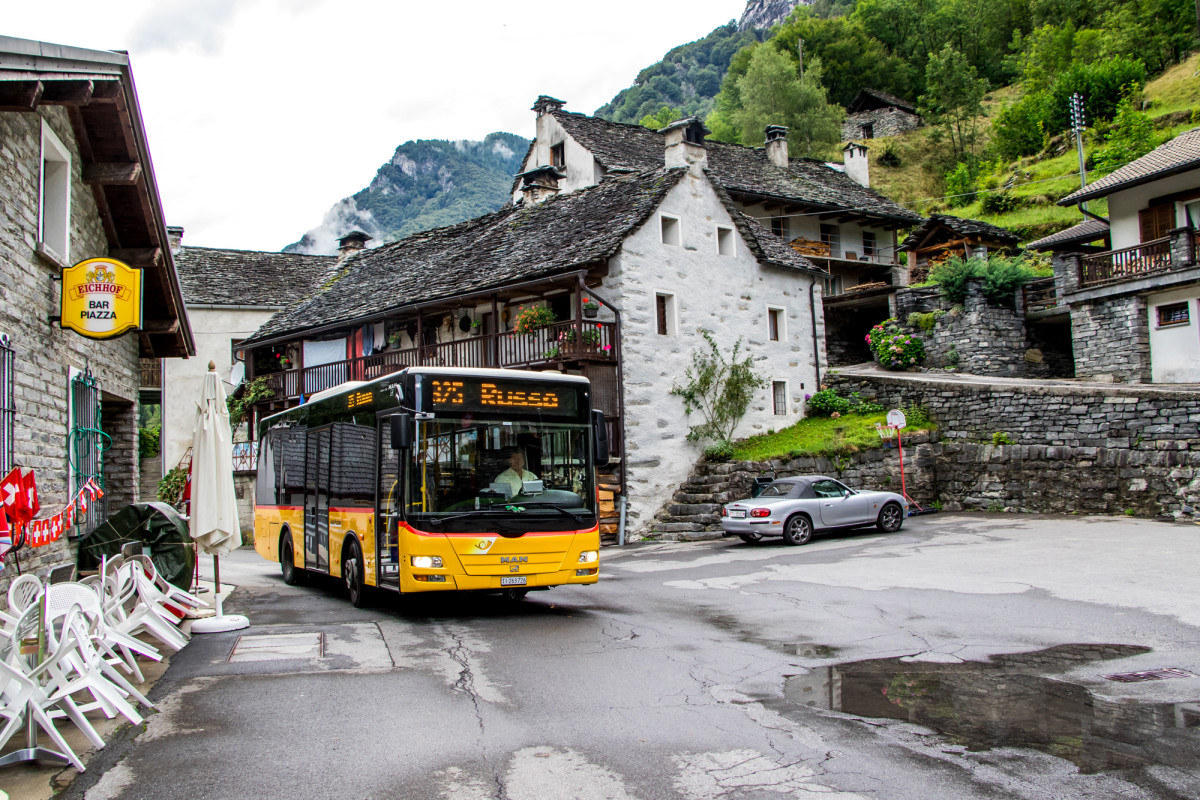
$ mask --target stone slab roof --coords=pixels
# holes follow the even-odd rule
[[[894,107],[912,114],[918,114],[914,105],[910,102],[890,94],[874,89],[865,88],[861,90],[847,108],[848,114],[884,107]]]
[[[943,226],[961,237],[974,237],[1016,245],[1020,238],[1016,233],[983,221],[940,214],[933,214],[908,236],[900,246],[899,250],[911,250],[920,245],[930,233]]]
[[[282,307],[290,305],[311,294],[337,262],[337,257],[194,247],[183,247],[175,255],[185,302],[189,304],[202,304]]]
[[[776,166],[768,159],[765,149],[706,140],[708,169],[715,182],[730,192],[831,209],[847,209],[907,225],[919,223],[923,218],[918,214],[894,203],[871,189],[859,185],[843,172],[815,159],[793,159],[787,169]],[[664,163],[665,144],[663,135],[647,128],[559,110],[551,113],[568,134],[588,150],[609,171],[626,169],[641,171],[661,168]]]
[[[279,312],[246,342],[251,345],[319,327],[374,319],[395,310],[571,272],[602,263],[618,252],[625,239],[646,222],[687,170],[662,168],[603,181],[596,186],[553,197],[536,205],[509,205],[491,214],[448,227],[421,232],[382,247],[358,252],[341,263],[335,276],[314,295]],[[823,272],[752,219],[734,210],[734,221],[747,245],[761,262],[794,270]],[[715,187],[729,209],[734,206],[720,187]]]
[[[1070,194],[1058,201],[1058,205],[1071,205],[1090,199],[1107,196],[1115,192],[1192,169],[1200,169],[1200,126],[1183,133],[1146,154],[1089,185]]]
[[[1029,243],[1026,248],[1034,250],[1051,250],[1073,245],[1086,244],[1109,236],[1109,225],[1105,222],[1089,218],[1076,225]]]

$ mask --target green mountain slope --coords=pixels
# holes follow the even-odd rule
[[[735,22],[731,22],[712,31],[702,39],[672,49],[657,63],[640,71],[632,87],[620,91],[611,101],[596,110],[595,115],[618,122],[637,123],[646,115],[656,113],[664,105],[679,109],[683,116],[695,115],[703,117],[710,111],[732,57],[743,47],[761,40],[765,32],[754,30],[739,31]]]
[[[321,225],[309,231],[298,241],[284,248],[285,252],[328,254],[336,252],[337,238],[354,229],[363,230],[379,241],[392,241],[419,231],[452,224],[494,211],[509,201],[514,173],[518,172],[529,144],[528,140],[512,134],[496,132],[479,141],[415,140],[399,146],[390,161],[381,166],[369,186],[334,205],[326,215]]]

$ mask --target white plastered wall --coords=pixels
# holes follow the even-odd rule
[[[1108,202],[1112,249],[1131,247],[1140,243],[1139,211],[1148,207],[1152,198],[1200,188],[1200,170],[1194,170],[1148,183],[1109,195]],[[1177,203],[1175,226],[1182,226],[1187,223],[1181,205]]]
[[[654,512],[671,497],[701,454],[703,445],[686,441],[689,426],[702,420],[685,416],[681,399],[669,393],[690,364],[693,349],[706,346],[699,329],[709,329],[726,354],[739,337],[767,383],[757,394],[735,437],[785,428],[804,416],[804,395],[816,389],[813,330],[809,296],[812,279],[808,274],[759,264],[739,234],[736,238],[733,256],[718,255],[716,226],[732,227],[732,220],[706,178],[689,174],[668,194],[659,208],[610,261],[610,273],[601,291],[622,309],[622,341],[626,471],[629,501],[628,526],[635,534],[648,531]],[[658,335],[655,296],[660,293],[674,296],[675,335]],[[682,227],[682,245],[673,246],[661,243],[661,214],[679,217]],[[767,307],[784,309],[781,341],[768,341]],[[774,415],[770,382],[787,382],[787,415]],[[817,314],[817,338],[822,368],[825,362],[820,280],[812,294]]]
[[[1200,383],[1200,285],[1193,286],[1148,296],[1147,301],[1152,379],[1153,383]],[[1188,308],[1188,322],[1162,326],[1158,324],[1158,306],[1186,303]]]
[[[201,391],[204,377],[210,360],[215,362],[218,374],[225,383],[226,391],[231,391],[229,380],[232,363],[232,340],[247,338],[270,319],[277,309],[248,309],[188,306],[188,312],[196,344],[196,357],[184,360],[168,359],[163,361],[163,379],[162,400],[163,424],[161,441],[164,471],[173,468],[185,454],[191,443],[195,414],[195,402]]]
[[[603,170],[590,152],[568,135],[566,131],[552,115],[546,114],[537,120],[536,142],[522,167],[522,172],[550,163],[550,148],[560,143],[564,144],[565,169],[566,177],[559,182],[560,193],[572,192],[599,183]],[[514,203],[523,196],[519,189],[512,194]]]

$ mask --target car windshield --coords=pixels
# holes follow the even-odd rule
[[[477,529],[480,525],[513,524],[511,517],[520,516],[522,525],[539,518],[538,530],[546,524],[559,529],[577,529],[583,524],[594,524],[596,491],[588,464],[588,425],[440,417],[433,421],[419,421],[407,479],[406,507],[409,520],[428,523],[440,530]],[[498,518],[510,518],[506,524]]]
[[[766,487],[759,496],[762,497],[785,497],[789,495],[795,485],[790,482],[775,482]]]

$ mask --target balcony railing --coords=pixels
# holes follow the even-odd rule
[[[272,400],[293,399],[331,388],[347,381],[371,380],[411,366],[445,366],[482,368],[535,368],[572,360],[615,361],[617,349],[616,323],[585,321],[579,324],[574,321],[556,323],[528,335],[509,332],[484,335],[468,339],[425,346],[419,351],[415,348],[388,351],[322,365],[261,375],[273,391]]]
[[[1092,286],[1119,281],[1172,269],[1170,237],[1165,237],[1127,248],[1084,256],[1080,261],[1080,286]]]
[[[161,388],[162,382],[162,363],[160,359],[142,358],[139,361],[139,369],[140,387],[145,388]]]
[[[256,471],[259,445],[258,441],[251,442],[244,441],[233,443],[233,472],[251,472]]]
[[[1054,277],[1048,277],[1030,281],[1022,285],[1024,309],[1025,314],[1047,310],[1057,307],[1058,303]]]

